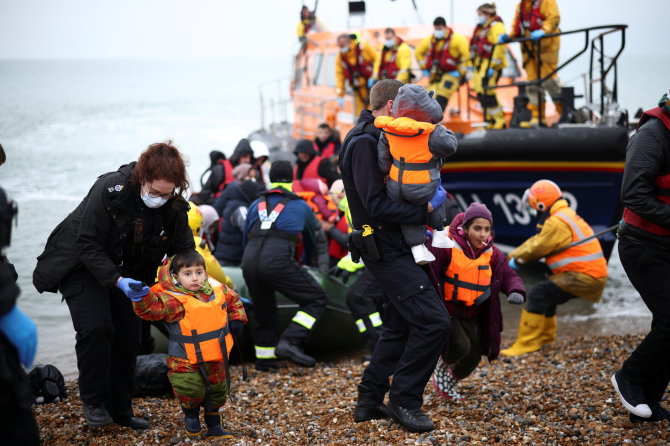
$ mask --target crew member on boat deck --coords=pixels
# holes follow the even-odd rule
[[[416,58],[423,71],[423,75],[429,78],[428,90],[435,90],[436,98],[444,111],[451,96],[459,88],[460,80],[470,65],[470,53],[467,39],[447,26],[444,17],[438,17],[433,21],[434,33],[421,41],[415,52]]]
[[[308,7],[303,5],[300,12],[300,20],[297,26],[296,33],[298,38],[300,42],[305,42],[306,36],[309,32],[317,32],[321,31],[322,26],[315,15],[315,11],[310,11]]]
[[[271,189],[263,193],[249,208],[244,233],[246,244],[242,260],[243,275],[254,305],[255,326],[253,331],[256,359],[256,369],[265,371],[276,370],[276,357],[289,359],[297,364],[307,367],[315,366],[315,359],[304,352],[303,345],[310,335],[314,324],[324,312],[327,301],[327,295],[314,279],[294,258],[295,247],[298,236],[302,234],[305,264],[309,262],[314,250],[315,234],[318,224],[313,212],[305,202],[292,192],[293,173],[289,161],[275,161],[270,168]],[[276,290],[299,305],[299,309],[279,338],[277,332],[277,313]]]
[[[533,262],[545,256],[547,266],[551,269],[552,275],[535,285],[529,292],[526,307],[522,312],[516,342],[509,348],[500,353],[507,356],[515,356],[539,350],[543,345],[552,343],[555,339],[557,327],[556,306],[577,297],[598,303],[604,290],[608,276],[607,263],[599,241],[596,237],[580,243],[577,242],[593,236],[593,230],[575,211],[570,208],[559,187],[551,180],[538,180],[524,194],[523,202],[528,204],[532,213],[536,211],[541,213],[538,222],[539,233],[530,238],[509,254],[510,266],[516,268],[520,265]]]
[[[611,378],[632,422],[670,420],[670,412],[659,405],[670,382],[670,356],[667,349],[670,344],[670,303],[668,299],[670,292],[670,214],[670,90],[659,100],[658,107],[645,112],[640,119],[637,132],[629,141],[621,192],[621,200],[625,206],[622,224],[618,234],[619,257],[628,277],[653,315],[651,330]]]
[[[501,35],[505,33],[505,28],[501,18],[497,15],[495,3],[484,3],[477,10],[477,24],[470,42],[471,58],[474,66],[470,67],[474,72],[473,88],[477,94],[482,108],[485,112],[484,119],[488,122],[487,129],[501,129],[505,127],[505,121],[502,106],[498,100],[495,89],[487,88],[496,86],[503,69],[507,66],[506,49],[503,45],[494,46]]]
[[[338,35],[337,42],[340,50],[337,55],[335,63],[336,73],[336,83],[339,109],[343,109],[345,92],[345,80],[347,86],[353,90],[354,102],[354,114],[357,116],[365,107],[368,103],[369,99],[368,79],[372,76],[373,65],[376,57],[376,53],[372,47],[364,42],[360,42],[356,35],[344,34]]]
[[[383,79],[397,79],[405,83],[409,83],[413,77],[411,71],[411,49],[395,32],[392,28],[387,28],[384,35],[385,39],[384,44],[377,54],[373,70],[373,75],[368,81],[368,86],[371,88],[376,81]]]
[[[307,140],[299,140],[294,151],[297,158],[293,171],[293,176],[295,180],[301,180],[309,178],[321,179],[330,187],[334,181],[340,178],[335,165],[328,158],[318,155],[313,143]]]
[[[314,141],[315,150],[317,151],[318,155],[324,158],[331,158],[337,156],[341,148],[341,144],[339,136],[327,123],[321,123],[316,130],[316,137]]]
[[[517,6],[514,20],[509,35],[503,33],[499,38],[499,42],[506,42],[514,38],[530,38],[534,41],[526,41],[521,43],[523,65],[528,82],[542,78],[557,69],[560,43],[560,37],[541,38],[546,34],[559,33],[560,14],[556,0],[521,0]],[[543,91],[548,91],[560,116],[562,112],[561,89],[558,76],[555,72],[548,80],[542,83]],[[519,124],[523,127],[537,126],[539,122],[539,90],[537,86],[528,86],[527,91],[530,102],[528,106],[532,114],[531,121]],[[540,69],[538,73],[538,61],[536,57],[538,43],[540,47]],[[542,114],[544,118],[544,100]]]

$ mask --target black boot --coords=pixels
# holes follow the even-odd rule
[[[362,422],[377,419],[389,418],[390,416],[388,410],[381,400],[368,391],[364,390],[359,387],[358,397],[354,414],[354,422]]]
[[[303,347],[285,339],[281,339],[277,345],[275,352],[278,357],[288,359],[299,365],[306,367],[313,367],[316,362],[314,358],[304,353]]]
[[[279,369],[276,359],[257,359],[255,363],[255,369],[259,371],[265,371],[265,372],[269,371],[274,372]]]
[[[387,407],[392,417],[406,429],[411,432],[428,432],[436,429],[433,423],[428,417],[420,408],[414,409],[407,409],[395,404],[391,401],[388,401]]]
[[[188,435],[193,436],[199,435],[201,430],[201,426],[199,418],[199,414],[200,410],[199,405],[193,408],[189,408],[181,407],[185,415],[185,428]]]
[[[216,412],[205,412],[205,422],[208,428],[206,433],[206,437],[213,438],[233,438],[234,434],[223,429],[221,422],[221,415],[218,411]]]
[[[91,427],[102,427],[111,424],[113,420],[104,406],[104,403],[98,406],[90,405],[83,403],[83,410],[87,423]]]

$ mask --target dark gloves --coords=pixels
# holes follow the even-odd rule
[[[232,320],[228,323],[231,334],[232,332],[233,337],[237,339],[243,334],[244,324],[239,320]]]

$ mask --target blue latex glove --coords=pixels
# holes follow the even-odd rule
[[[468,67],[469,72],[470,71],[473,72],[475,71],[475,67],[471,65]]]
[[[515,270],[518,270],[519,267],[514,258],[511,258],[508,263],[511,268]]]
[[[231,332],[234,337],[234,338],[239,339],[243,332],[243,323],[239,320],[231,320],[228,325]]]
[[[150,288],[142,282],[134,280],[135,279],[121,277],[117,282],[117,286],[128,298],[134,302],[138,302],[145,296],[149,293]]]
[[[371,89],[374,85],[376,83],[376,79],[370,78],[369,77],[367,84],[369,89]]]
[[[505,43],[510,42],[510,36],[509,38],[508,34],[501,34],[498,39],[498,43]]]
[[[449,71],[445,74],[447,74],[453,77],[460,78],[461,76],[460,72],[457,70],[451,70],[453,71]]]
[[[339,97],[337,100],[338,105],[339,109],[343,109],[344,103],[344,99],[343,97]]]
[[[524,301],[524,296],[517,292],[513,292],[508,295],[507,300],[508,303],[518,305],[522,304]]]
[[[26,367],[32,365],[35,356],[37,345],[37,328],[34,322],[15,305],[9,312],[0,317],[0,330],[17,350],[20,362]]]
[[[488,68],[486,75],[487,78],[492,78],[494,76],[495,70],[492,68]]]
[[[438,208],[445,202],[447,195],[447,194],[444,188],[440,185],[433,196],[430,201],[433,210],[434,210]]]
[[[424,77],[429,77],[430,75],[430,70],[426,69],[422,70],[422,72]]]
[[[545,34],[546,33],[542,30],[535,30],[530,33],[530,38],[533,40],[537,40],[544,36]]]

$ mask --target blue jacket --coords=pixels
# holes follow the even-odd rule
[[[316,245],[316,232],[319,226],[314,213],[304,200],[300,199],[295,199],[287,202],[284,208],[273,225],[274,228],[297,236],[301,234],[304,248],[304,253],[302,261],[306,264],[310,264]],[[244,232],[244,246],[248,241],[248,234],[254,226],[259,220],[258,207],[259,200],[265,200],[265,196],[254,201],[249,207]],[[286,192],[283,188],[269,190],[267,197],[270,208],[276,205],[282,197],[282,193],[276,192],[279,190]]]

